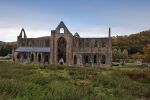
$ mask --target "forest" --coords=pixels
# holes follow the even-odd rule
[[[144,31],[134,34],[132,34],[128,36],[127,35],[123,36],[118,36],[112,37],[112,44],[113,60],[122,58],[123,59],[129,58],[134,59],[143,59],[143,61],[148,62],[149,60],[148,61],[150,54],[150,30],[146,30],[148,31]]]

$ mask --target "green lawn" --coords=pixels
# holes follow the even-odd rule
[[[128,67],[115,67],[107,69],[101,68],[88,68],[70,67],[51,65],[47,66],[46,65],[44,69],[42,66],[34,65],[26,65],[16,64],[5,62],[0,62],[0,100],[17,100],[72,100],[149,100],[150,98],[150,68]]]

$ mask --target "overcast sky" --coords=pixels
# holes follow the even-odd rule
[[[22,28],[24,28],[28,37],[33,37],[50,36],[52,30],[56,28],[60,21],[63,21],[66,25],[70,31],[74,35],[75,31],[79,33],[81,37],[104,37],[108,36],[108,28],[111,27],[113,36],[120,35],[127,35],[150,29],[150,0],[0,0],[0,41],[4,41],[8,42],[17,40],[17,34],[18,36]]]

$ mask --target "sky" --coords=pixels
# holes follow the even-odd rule
[[[111,28],[112,36],[121,35],[127,35],[137,33],[145,30],[149,30],[150,28],[150,0],[0,0],[0,41],[10,42],[15,41],[17,40],[17,36],[18,36],[22,28],[24,28],[26,33],[27,37],[31,38],[35,37],[50,36],[51,34],[51,30],[53,30],[57,27],[61,20],[62,21],[63,21],[68,28],[70,32],[74,35],[75,31],[79,33],[81,37],[107,37],[108,35],[108,30],[110,26]]]

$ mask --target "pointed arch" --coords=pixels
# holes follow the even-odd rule
[[[60,28],[60,32],[59,30],[60,33],[64,33],[64,28]]]
[[[34,60],[34,56],[32,52],[31,57],[31,62],[35,61]]]
[[[17,54],[17,59],[20,59],[20,53]]]
[[[106,41],[102,41],[102,47],[106,47]]]
[[[88,55],[85,55],[84,58],[85,63],[89,63],[89,59]]]
[[[96,40],[94,44],[94,47],[98,47],[98,41]]]
[[[38,62],[41,62],[41,54],[39,52],[38,57]]]
[[[70,33],[68,29],[64,23],[65,22],[61,21],[55,30],[56,30],[56,33],[60,33],[60,29],[63,28],[64,30],[63,34],[64,33]]]
[[[77,56],[75,54],[74,59],[74,64],[77,64]]]
[[[58,39],[57,45],[58,44],[57,54],[58,52],[57,57],[58,62],[59,62],[61,58],[65,61],[63,62],[66,62],[66,46],[67,42],[66,42],[65,38],[61,37]]]
[[[20,33],[21,38],[27,38],[24,28],[23,27]]]
[[[102,55],[101,59],[101,63],[104,64],[106,63],[106,59],[105,55]]]
[[[94,55],[94,63],[97,63],[97,57],[98,56]]]
[[[75,38],[80,38],[80,35],[76,32],[74,35]]]

